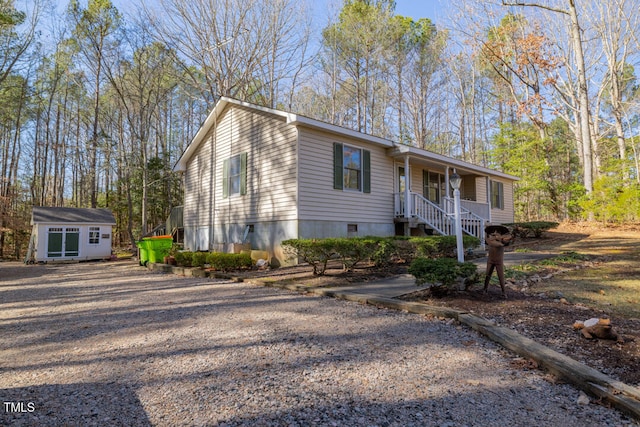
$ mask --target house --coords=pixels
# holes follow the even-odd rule
[[[513,190],[514,176],[378,137],[365,134],[295,114],[223,97],[217,103],[174,167],[174,171],[184,173],[185,194],[183,211],[185,249],[197,251],[231,251],[233,245],[249,242],[254,249],[268,250],[275,263],[285,263],[287,258],[280,245],[283,240],[294,238],[320,238],[345,236],[390,235],[453,234],[453,207],[449,179],[454,170],[461,176],[462,221],[465,232],[482,237],[485,223],[500,224],[514,221]]]
[[[32,232],[26,259],[27,262],[41,262],[63,260],[89,260],[110,258],[112,247],[112,227],[117,224],[111,211],[107,209],[92,209],[61,207],[34,207],[31,220]]]

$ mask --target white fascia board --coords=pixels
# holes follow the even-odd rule
[[[383,138],[370,135],[360,132],[342,127],[295,114],[285,113],[287,116],[287,123],[296,126],[303,126],[340,135],[351,139],[355,139],[387,147],[393,147],[394,145],[392,141]]]
[[[408,155],[412,157],[426,159],[444,164],[449,166],[455,168],[484,175],[498,177],[514,181],[519,181],[521,178],[488,168],[476,165],[457,159],[418,148],[402,144],[394,144],[393,149],[389,151],[390,156],[399,155]]]
[[[341,135],[350,138],[368,142],[388,147],[392,147],[393,143],[386,139],[366,134],[306,117],[266,107],[262,107],[247,102],[225,97],[221,97],[216,104],[206,119],[173,168],[173,172],[182,172],[186,171],[187,163],[195,153],[204,140],[206,136],[215,124],[217,119],[229,103],[260,111],[285,118],[287,124],[294,126],[303,126]]]

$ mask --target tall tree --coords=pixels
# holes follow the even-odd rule
[[[180,57],[191,83],[211,105],[219,96],[227,96],[254,102],[264,106],[275,107],[277,102],[290,96],[290,92],[281,86],[281,82],[289,82],[296,77],[301,65],[306,61],[309,24],[304,4],[293,0],[195,0],[187,2],[180,0],[160,0],[158,5],[145,8],[145,16],[158,38]]]
[[[502,5],[509,6],[533,7],[552,12],[557,15],[564,16],[568,19],[568,27],[576,65],[578,82],[577,91],[579,130],[579,135],[582,148],[583,170],[583,178],[585,189],[589,195],[593,190],[593,180],[594,176],[592,146],[591,123],[591,113],[588,83],[583,44],[581,33],[580,21],[575,0],[566,0],[565,8],[539,3],[530,3],[522,1],[513,2],[506,0],[502,0]]]
[[[92,71],[93,85],[93,115],[91,137],[88,145],[89,167],[90,203],[93,208],[97,207],[97,197],[98,191],[97,182],[98,150],[101,136],[99,127],[101,86],[103,82],[103,68],[105,56],[110,48],[109,39],[116,31],[121,23],[121,15],[109,0],[89,0],[87,7],[83,9],[78,0],[71,0],[68,9],[68,13],[75,26],[73,32],[78,49],[88,69]]]
[[[352,127],[359,131],[367,133],[376,133],[376,127],[382,125],[377,115],[381,110],[377,110],[375,105],[378,95],[377,91],[382,87],[375,83],[386,83],[378,77],[383,70],[383,54],[388,43],[388,36],[387,27],[395,6],[394,1],[384,0],[371,1],[363,0],[346,0],[336,23],[329,26],[323,30],[323,46],[336,57],[336,63],[344,79],[340,83],[341,89],[347,89],[351,94],[354,106],[354,122]]]

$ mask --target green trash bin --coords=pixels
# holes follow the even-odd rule
[[[149,259],[148,241],[144,239],[140,241],[136,241],[136,244],[139,250],[139,265],[143,266],[147,264],[149,260]]]
[[[172,247],[173,242],[173,238],[169,235],[163,236],[155,236],[142,239],[147,245],[148,258],[148,262],[155,263],[161,263],[164,261],[164,257],[168,255]]]

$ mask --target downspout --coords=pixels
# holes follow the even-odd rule
[[[491,195],[491,183],[490,176],[487,176],[486,179],[487,195],[488,215],[488,221],[490,225],[492,222],[492,216]]]
[[[410,195],[410,176],[411,176],[409,168],[409,156],[405,155],[404,161],[405,179],[405,207],[404,218],[411,218],[412,209],[412,205]]]
[[[211,172],[211,179],[212,181],[210,186],[211,192],[210,198],[209,219],[209,230],[208,234],[209,240],[209,251],[214,251],[215,239],[215,226],[216,222],[217,200],[216,196],[217,192],[217,155],[216,157],[217,149],[217,111],[214,116],[212,143],[210,164],[213,169]],[[214,108],[217,108],[217,104]]]
[[[450,200],[452,199],[452,195],[451,194],[452,190],[450,185],[449,172],[450,168],[448,165],[445,169],[445,188],[446,190],[445,197]],[[444,203],[446,213],[450,213],[449,210],[450,203]]]

